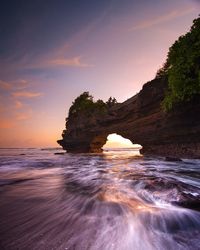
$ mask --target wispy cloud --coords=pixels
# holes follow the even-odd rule
[[[15,89],[17,90],[26,88],[28,86],[29,82],[23,79],[19,79],[21,80],[9,81],[11,82],[0,80],[0,88],[7,91]]]
[[[15,107],[14,105],[15,109],[20,109],[24,106],[22,102],[17,100],[15,102]]]
[[[12,128],[17,126],[23,122],[28,120],[32,118],[32,113],[33,113],[31,109],[30,109],[19,112],[14,112],[11,109],[9,114],[5,114],[1,117],[0,118],[0,129],[12,129]]]
[[[70,46],[68,42],[64,42],[60,47],[56,47],[53,52],[52,54],[55,56],[60,57],[67,54],[69,52]]]
[[[16,114],[15,116],[15,120],[19,121],[23,121],[31,119],[32,115],[32,111],[30,110],[22,112]]]
[[[32,63],[34,64],[28,65],[25,67],[28,69],[49,69],[56,68],[54,69],[60,68],[71,67],[82,68],[93,67],[94,65],[84,62],[82,56],[68,57],[64,57],[60,55],[51,55],[45,58],[41,58],[36,62]]]
[[[29,98],[33,98],[38,97],[43,95],[42,93],[38,92],[24,91],[15,91],[17,92],[13,92],[12,95],[14,97],[20,97]]]
[[[18,80],[17,80],[13,82],[13,86],[17,89],[21,89],[19,90],[27,88],[29,84],[29,81],[22,79]]]
[[[0,80],[0,88],[5,90],[9,90],[12,89],[12,84],[11,83]]]
[[[193,12],[196,9],[193,7],[189,8],[185,8],[180,10],[174,10],[164,15],[156,17],[156,18],[149,19],[141,22],[130,28],[129,31],[133,31],[140,30],[152,27],[153,26],[166,22],[170,21],[178,17],[184,16],[189,14]]]
[[[29,102],[29,99],[33,99],[39,97],[43,95],[43,93],[35,91],[30,90],[31,85],[29,84],[30,82],[26,80],[20,79],[22,80],[16,80],[8,82],[1,80],[0,81],[0,89],[2,89],[2,92],[0,102],[0,129],[11,129],[18,126],[25,121],[31,119],[32,117],[33,112]]]
[[[85,63],[81,61],[81,56],[76,56],[78,57],[68,58],[59,58],[52,60],[48,61],[47,65],[58,66],[75,67],[92,67],[93,65]]]
[[[80,54],[76,54],[72,56],[68,55],[72,53],[72,47],[74,47],[74,43],[78,43],[74,37],[75,40],[70,41],[70,44],[66,41],[60,46],[53,49],[45,54],[39,55],[30,60],[31,54],[28,52],[23,56],[16,62],[15,59],[16,56],[10,58],[5,62],[1,62],[1,59],[0,62],[0,70],[3,66],[3,72],[7,72],[7,75],[12,73],[9,73],[12,68],[12,72],[24,70],[33,70],[37,69],[41,70],[56,69],[65,67],[69,67],[84,68],[91,67],[95,66],[87,62],[85,62],[85,59]],[[16,82],[16,84],[20,84],[20,88],[26,87],[26,85],[28,82],[24,80],[19,80],[21,81]],[[82,34],[80,37],[82,38]]]

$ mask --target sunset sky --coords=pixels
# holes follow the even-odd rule
[[[154,78],[156,72],[165,60],[169,46],[181,35],[187,32],[192,24],[192,20],[199,16],[200,10],[200,0],[142,0],[138,1],[134,0],[7,0],[1,1],[0,14],[0,147],[34,147],[57,146],[56,142],[61,136],[68,110],[74,98],[84,91],[88,91],[97,99],[107,100],[110,96],[114,96],[120,103],[137,93],[144,83]]]

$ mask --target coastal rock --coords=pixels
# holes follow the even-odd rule
[[[82,114],[69,116],[66,120],[66,128],[62,134],[62,139],[57,141],[66,151],[76,153],[82,153],[86,152],[97,153],[102,151],[102,147],[106,142],[108,134],[116,133],[130,140],[134,143],[141,144],[143,147],[141,151],[144,154],[167,156],[179,158],[200,158],[200,117],[199,113],[200,107],[200,100],[199,96],[191,102],[177,106],[171,111],[167,113],[163,111],[161,106],[168,84],[166,78],[159,78],[146,83],[140,92],[131,98],[122,103],[115,104],[113,107],[109,108],[107,113],[103,114],[94,114],[88,115]]]

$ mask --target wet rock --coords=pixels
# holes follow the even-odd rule
[[[142,191],[138,193],[140,197],[144,199],[148,202],[152,202],[152,199],[148,200],[149,195],[154,199],[158,199],[167,202],[169,202],[174,205],[195,210],[200,211],[200,189],[191,185],[175,180],[177,179],[169,178],[155,178],[150,180],[148,179],[145,181],[144,188],[146,192]]]
[[[200,198],[199,200],[195,199],[191,199],[193,200],[179,201],[178,202],[176,201],[172,202],[173,205],[176,205],[181,207],[190,209],[198,211],[200,211]]]

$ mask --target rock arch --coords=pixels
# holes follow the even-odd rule
[[[102,152],[102,147],[106,141],[107,136],[112,133],[116,133],[134,142],[143,146],[142,153],[148,153],[160,155],[168,155],[182,157],[200,157],[200,117],[199,113],[200,107],[200,99],[199,97],[191,102],[178,107],[170,113],[166,113],[162,110],[161,106],[167,86],[167,80],[163,78],[161,79],[156,79],[145,84],[140,92],[131,98],[121,104],[117,104],[110,108],[107,113],[102,115],[84,116],[83,114],[73,117],[68,117],[66,124],[66,128],[62,134],[62,139],[57,141],[63,148],[69,152],[77,153],[81,152]]]

